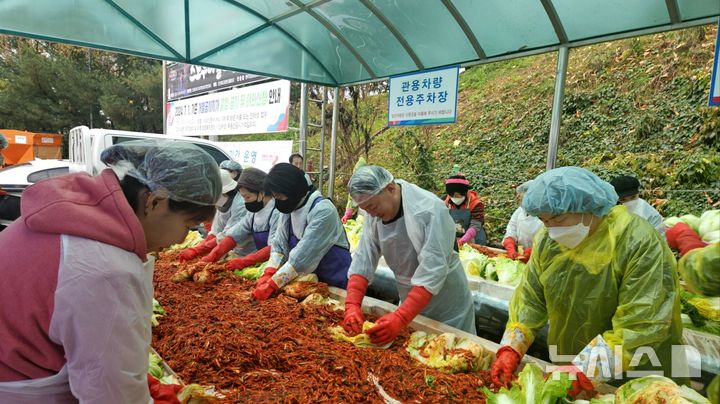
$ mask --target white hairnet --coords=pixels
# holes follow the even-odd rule
[[[516,188],[516,193],[518,194],[522,194],[526,193],[528,189],[533,182],[533,180],[529,180],[520,185]]]
[[[183,202],[189,202],[201,205],[214,205],[221,193],[220,171],[216,162],[209,154],[197,146],[187,142],[173,142],[161,140],[140,140],[120,143],[104,150],[101,155],[101,160],[115,171],[121,180],[127,175],[136,179],[154,192],[165,192],[170,199]]]
[[[536,177],[524,195],[522,206],[530,215],[536,216],[541,213],[550,214],[579,213],[591,213],[597,216],[605,216],[612,207],[616,205],[618,198],[613,186],[588,170],[578,167],[561,167],[546,172]]]
[[[241,164],[233,160],[228,159],[223,161],[219,164],[219,168],[227,170],[232,171],[242,172],[243,168]]]
[[[358,168],[351,178],[348,184],[348,192],[354,201],[358,204],[362,203],[371,197],[376,195],[382,191],[389,184],[394,180],[392,174],[382,167],[373,165],[369,165]]]

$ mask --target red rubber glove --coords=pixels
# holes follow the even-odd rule
[[[217,243],[215,235],[209,235],[203,242],[194,247],[188,248],[182,251],[180,255],[180,261],[188,261],[194,259],[198,256],[207,254],[215,247]]]
[[[516,241],[512,238],[510,237],[506,237],[503,241],[502,243],[504,248],[507,250],[507,254],[508,258],[512,259],[516,259],[518,256]]]
[[[252,293],[252,297],[256,300],[261,301],[267,300],[273,293],[280,289],[273,279],[270,278],[262,284],[258,283]]]
[[[473,227],[469,227],[467,231],[465,233],[458,241],[458,246],[461,246],[469,242],[474,241],[477,234],[477,230]]]
[[[368,285],[368,280],[360,275],[354,274],[349,279],[347,287],[347,293],[345,301],[345,313],[342,325],[344,329],[349,335],[354,336],[360,334],[365,320],[361,307],[362,302]]]
[[[149,374],[147,374],[148,385],[151,397],[154,401],[155,404],[181,404],[177,397],[177,393],[182,389],[182,385],[172,384],[161,384],[160,381]]]
[[[258,280],[256,283],[256,287],[266,282],[271,279],[274,274],[278,271],[278,269],[273,267],[266,267],[263,274]]]
[[[529,260],[531,255],[532,249],[533,248],[527,248],[526,250],[525,248],[524,254],[523,256],[519,256],[518,259],[519,260],[522,262],[527,263]]]
[[[587,392],[589,397],[595,396],[596,392],[592,383],[580,369],[572,365],[558,367],[555,371],[558,372],[564,372],[569,373],[572,379],[574,378],[571,388],[568,391],[568,395],[574,400],[583,392]]]
[[[375,326],[366,331],[370,338],[372,343],[376,345],[385,345],[393,341],[398,335],[427,305],[431,300],[433,295],[422,286],[416,286],[412,288],[407,297],[398,308],[394,312],[384,315],[377,321]]]
[[[491,367],[491,378],[494,384],[498,386],[505,386],[509,385],[516,370],[519,365],[522,356],[510,346],[503,346],[496,352],[496,358]]]
[[[210,253],[201,259],[201,261],[206,262],[216,262],[235,247],[237,245],[235,241],[232,237],[226,236],[222,240]]]
[[[237,258],[227,262],[224,267],[228,270],[238,270],[260,263],[265,262],[269,259],[271,247],[269,245],[253,253],[247,255],[243,257]]]
[[[342,218],[341,217],[341,221],[344,225],[347,221],[347,220],[351,219],[354,212],[352,208],[347,208]]]
[[[674,249],[679,251],[681,256],[683,256],[688,252],[694,249],[705,247],[707,245],[695,231],[687,224],[681,222],[668,229],[665,233],[669,246]]]

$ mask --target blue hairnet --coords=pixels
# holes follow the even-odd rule
[[[173,142],[161,140],[140,140],[120,143],[104,150],[101,155],[101,161],[113,169],[121,180],[127,175],[136,179],[154,192],[165,193],[168,198],[177,201],[194,203],[200,205],[214,205],[220,196],[222,188],[219,169],[214,159],[199,147],[187,142]]]
[[[352,176],[348,184],[348,192],[356,203],[360,204],[371,197],[380,193],[389,184],[394,180],[392,174],[382,167],[373,165],[359,167]]]
[[[525,194],[521,206],[531,215],[536,216],[540,214],[589,213],[598,216],[605,216],[612,207],[616,205],[618,198],[613,186],[588,170],[578,167],[561,167],[546,172],[536,177]]]
[[[530,186],[533,182],[533,180],[529,180],[520,185],[516,188],[516,193],[521,194],[522,194],[526,193]]]
[[[243,168],[240,163],[237,162],[233,160],[224,160],[219,164],[219,168],[224,169],[229,171],[233,171],[242,172]]]

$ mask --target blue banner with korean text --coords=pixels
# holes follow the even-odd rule
[[[391,77],[389,85],[388,114],[388,126],[426,125],[456,123],[459,66],[453,66],[448,68],[441,68],[415,73]]]

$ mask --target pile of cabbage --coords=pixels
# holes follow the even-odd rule
[[[362,231],[364,223],[364,215],[358,215],[356,219],[350,219],[343,225],[350,245],[350,251],[353,252],[356,250],[362,235]]]
[[[481,388],[487,398],[486,402],[490,404],[523,404],[538,403],[545,404],[562,403],[585,404],[608,404],[613,403],[630,404],[653,403],[702,404],[712,403],[697,392],[688,387],[678,385],[670,379],[657,375],[651,375],[629,381],[617,389],[615,394],[600,395],[588,400],[581,399],[573,401],[567,395],[567,391],[573,385],[569,373],[555,372],[550,375],[546,379],[541,369],[533,363],[527,363],[518,375],[518,379],[508,388],[503,387],[495,394],[486,387]]]
[[[520,261],[513,260],[503,255],[491,258],[479,252],[469,245],[465,244],[459,249],[459,257],[467,275],[474,277],[478,277],[498,282],[505,285],[514,286],[518,285],[526,268],[526,264]]]
[[[684,222],[700,235],[703,240],[709,243],[720,242],[720,210],[709,210],[702,213],[700,217],[691,214],[687,214],[679,217],[669,217],[664,220],[664,226],[671,227],[680,222]]]
[[[699,404],[710,404],[710,401],[692,389],[686,386],[680,386],[671,380],[665,377],[657,375],[650,375],[629,381],[619,388],[615,394],[615,402],[620,403],[676,403]]]
[[[681,291],[681,304],[682,312],[681,317],[684,329],[685,328],[720,336],[720,297],[708,297],[697,295],[687,291]]]
[[[411,357],[427,366],[447,373],[470,372],[476,372],[480,370],[488,370],[494,358],[494,353],[482,347],[468,338],[461,338],[452,333],[444,333],[439,335],[431,334],[421,331],[413,332],[406,344],[406,349]]]

